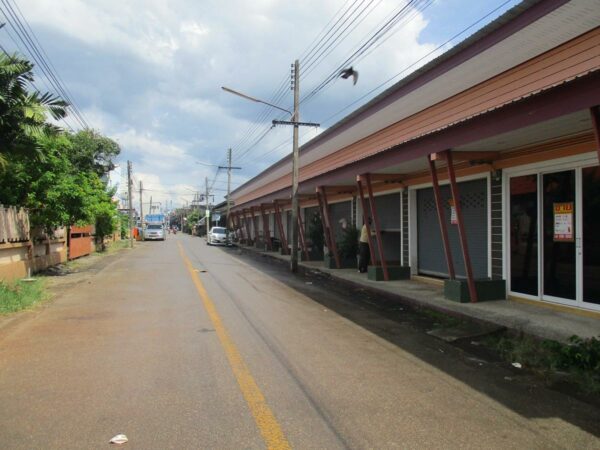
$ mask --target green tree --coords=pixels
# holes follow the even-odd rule
[[[95,172],[98,176],[102,177],[115,168],[114,159],[120,154],[120,148],[117,143],[93,130],[83,130],[73,134],[69,134],[69,138],[72,144],[71,161],[79,170]]]
[[[111,199],[112,193],[107,189],[106,185],[94,171],[82,171],[72,163],[69,157],[73,152],[73,144],[65,133],[54,135],[47,135],[37,138],[45,156],[42,161],[23,155],[16,155],[11,158],[9,169],[0,174],[0,197],[4,202],[29,208],[32,225],[42,227],[50,232],[57,227],[65,225],[86,225],[96,222],[97,217],[116,215],[116,208]],[[109,220],[105,218],[105,222],[101,224],[101,231],[109,229],[105,225]],[[112,229],[105,233],[110,234]]]
[[[118,218],[116,206],[112,201],[113,192],[109,191],[103,177],[114,168],[114,160],[120,152],[119,145],[91,129],[69,134],[46,122],[49,115],[57,120],[66,116],[67,103],[50,93],[29,92],[26,85],[34,81],[32,63],[20,57],[1,53],[0,58],[0,198],[4,204],[27,207],[30,211],[30,218],[33,226],[41,226],[51,233],[54,228],[61,226],[96,224],[97,236],[101,241],[116,229]]]
[[[27,84],[33,82],[32,63],[16,55],[10,55],[0,52],[0,169],[5,169],[11,156],[23,154],[43,159],[43,154],[38,138],[46,134],[58,132],[58,128],[45,123],[48,113],[57,120],[66,116],[67,103],[61,99],[49,93],[28,92]]]
[[[113,234],[117,230],[120,225],[120,217],[115,204],[110,201],[104,201],[98,203],[94,209],[95,221],[95,226],[96,240],[101,246],[101,250],[104,251],[105,247],[104,238]]]

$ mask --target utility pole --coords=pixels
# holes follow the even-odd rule
[[[299,84],[300,76],[299,61],[297,59],[292,66],[292,77],[293,75],[292,87],[294,91],[294,110],[290,121],[272,120],[273,125],[293,125],[293,143],[292,166],[292,207],[291,216],[292,224],[290,268],[292,272],[297,272],[298,262],[298,238],[299,234],[298,221],[298,210],[299,203],[298,199],[299,171],[299,126],[319,127],[319,123],[305,123],[299,121]]]
[[[129,218],[129,240],[130,248],[133,248],[133,213],[132,190],[131,167],[132,166],[131,161],[127,161],[127,165],[128,187],[128,196]]]
[[[298,262],[298,235],[299,231],[298,226],[298,182],[299,170],[298,166],[299,160],[299,134],[298,130],[299,114],[299,61],[295,59],[294,68],[293,79],[294,97],[293,126],[293,151],[292,174],[292,207],[291,220],[292,218],[291,255],[290,268],[293,273],[297,272]]]
[[[149,213],[150,214],[152,214],[153,208],[152,195],[150,198]]]
[[[232,149],[229,147],[227,157],[227,167],[219,166],[219,169],[227,169],[228,178],[227,185],[227,202],[226,213],[227,217],[226,230],[227,235],[229,232],[229,228],[228,224],[230,219],[230,214],[231,202],[230,198],[231,186],[231,169],[235,169],[239,170],[242,167],[232,167]]]
[[[209,205],[209,192],[208,181],[208,177],[205,177],[205,200],[206,202],[205,215],[206,235],[208,240],[209,229],[210,223],[209,225],[210,220]]]
[[[143,210],[142,197],[143,187],[141,179],[139,182],[140,203],[140,220],[141,236],[143,242],[144,240],[144,231]]]
[[[313,123],[299,122],[299,62],[297,59],[292,66],[292,88],[294,92],[294,113],[271,103],[247,95],[226,87],[220,87],[225,91],[254,102],[262,103],[290,114],[291,121],[273,120],[272,125],[291,125],[294,127],[293,134],[293,149],[292,172],[292,235],[291,243],[292,247],[290,267],[292,272],[296,272],[298,264],[298,190],[299,164],[299,145],[298,128],[301,126],[320,127],[319,123]]]

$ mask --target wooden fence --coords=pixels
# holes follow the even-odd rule
[[[66,234],[64,228],[55,229],[50,235],[39,229],[31,229],[27,210],[13,207],[6,207],[0,206],[0,281],[8,281],[22,278],[32,273],[66,261],[67,255]]]
[[[5,207],[0,204],[0,243],[8,243],[25,242],[30,240],[30,229],[29,216],[26,210],[22,208],[18,209],[15,207]]]

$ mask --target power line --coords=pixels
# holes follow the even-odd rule
[[[25,53],[21,48],[17,40],[13,37],[8,28],[3,27],[3,29],[20,53],[24,55]],[[70,131],[74,132],[74,129],[71,123],[67,120],[67,116],[61,118],[61,119]],[[41,95],[40,91],[36,85],[33,80],[27,80],[28,83],[35,92]],[[0,44],[0,48],[4,54],[8,57],[12,57],[6,49]],[[47,83],[43,77],[42,82],[46,87],[48,91],[52,90]]]
[[[323,121],[321,123],[328,123],[333,118],[337,116],[341,113],[372,94],[391,82],[410,69],[415,67],[435,53],[446,46],[457,38],[462,35],[499,10],[514,0],[507,0],[464,29],[457,33],[434,49],[385,81],[362,96],[344,107]]]
[[[316,87],[308,94],[303,99],[301,103],[305,103],[338,77],[340,71],[349,65],[355,60],[369,50],[378,41],[389,32],[394,29],[404,16],[411,12],[413,8],[421,11],[431,4],[431,0],[410,0],[388,19],[357,49],[340,64]]]
[[[432,55],[448,45],[450,43],[470,30],[514,0],[506,0],[498,6],[467,27],[460,31],[434,49],[379,85],[348,105],[338,111],[320,123],[324,124],[329,123],[329,121],[343,112],[387,85],[409,70],[420,64]],[[292,138],[288,138],[276,146],[265,152],[261,155],[263,159],[272,154],[290,142]],[[370,51],[365,57],[371,53]],[[302,136],[304,138],[306,134]]]
[[[36,44],[31,37],[15,11],[12,7],[8,0],[0,0],[5,7],[0,9],[10,26],[26,49],[30,56],[36,63],[48,81],[59,95],[66,101],[70,103],[76,120],[82,127],[89,128],[88,124],[80,113],[77,107],[72,101],[41,53]]]
[[[325,46],[326,42],[323,43],[321,51],[313,61],[305,62],[303,73],[305,77],[322,61],[336,48],[340,45],[347,36],[369,15],[373,12],[374,8],[365,14],[368,8],[372,5],[374,0],[371,0],[350,22],[340,33],[337,38]],[[344,21],[341,25],[344,25],[350,18],[349,16],[348,20]],[[351,26],[356,24],[352,30],[349,30]],[[362,17],[362,18],[357,24],[356,21]],[[376,7],[381,1],[381,0],[374,6]]]
[[[315,55],[322,46],[325,39],[329,36],[334,34],[336,27],[345,17],[358,0],[354,0],[352,4],[346,8],[350,0],[347,0],[345,4],[337,11],[328,23],[303,53],[305,54],[308,61]],[[256,117],[252,124],[244,134],[240,141],[232,146],[233,152],[237,158],[240,153],[246,154],[249,148],[242,148],[250,142],[258,131],[261,124],[272,111],[268,106],[263,108],[261,112]],[[272,97],[270,102],[275,104],[279,103],[287,91],[286,87],[288,83],[288,76],[286,75],[280,84],[274,95]],[[255,142],[248,147],[255,147]],[[281,119],[285,116],[279,116],[278,119]],[[336,18],[342,11],[342,14],[336,19]],[[361,3],[362,4],[366,0],[362,0]]]
[[[305,60],[309,58],[314,50],[318,45],[318,42],[321,42],[327,34],[331,31],[333,27],[330,27],[331,23],[335,20],[336,16],[342,11],[351,0],[347,0],[333,16],[330,20],[317,35],[311,43],[300,56],[299,59],[306,63]],[[341,19],[339,17],[336,23]],[[328,28],[329,26],[329,31],[325,32]],[[355,2],[358,0],[354,0],[354,4]],[[324,32],[325,34],[321,36]]]
[[[88,123],[83,114],[72,99],[71,93],[53,64],[51,60],[40,42],[37,37],[35,33],[29,24],[17,3],[13,0],[13,2],[18,12],[25,23],[30,32],[49,65],[53,72],[56,76],[60,85],[63,89],[63,91],[66,95],[66,99],[70,104],[72,108],[80,119],[86,124],[87,128],[90,128]]]
[[[308,64],[308,69],[312,70],[344,40],[380,3],[379,2],[369,11],[374,0],[372,0],[364,6],[365,0],[360,1],[356,0],[347,7],[333,24],[313,46],[304,64]],[[370,37],[365,43],[341,64],[316,88],[306,97],[311,98],[337,77],[340,69],[354,56],[360,56],[383,36],[396,26],[409,6],[414,6],[413,4],[424,0],[410,0],[410,2],[402,6],[385,21]],[[246,155],[265,137],[269,130],[268,129],[245,149],[236,148],[237,152],[236,156],[240,158]],[[258,122],[248,137],[252,137],[258,129]],[[304,71],[303,76],[308,75]]]
[[[27,80],[27,82],[31,87],[37,94],[42,95],[40,91],[32,80]],[[74,132],[74,129],[71,124],[67,119],[67,116],[61,118],[61,119],[70,131]],[[0,49],[8,58],[12,58],[12,55],[1,45],[0,44]],[[18,48],[18,45],[14,40],[6,28],[5,30],[9,36],[9,37]],[[47,88],[48,87],[44,80],[42,78],[42,83],[43,81]]]

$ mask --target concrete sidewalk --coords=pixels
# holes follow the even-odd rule
[[[501,326],[536,337],[556,340],[564,342],[573,335],[587,338],[600,336],[600,314],[576,310],[569,312],[556,310],[553,305],[540,302],[539,306],[508,300],[488,301],[474,304],[453,302],[444,298],[442,283],[407,280],[385,282],[367,280],[367,273],[360,273],[355,269],[326,269],[321,261],[299,262],[299,266],[307,270],[321,272],[346,283],[388,296],[396,297],[401,301],[447,313],[454,316],[469,318]],[[250,246],[238,245],[241,250],[280,260],[283,264],[291,258],[286,255],[281,255],[277,252],[266,252]]]

